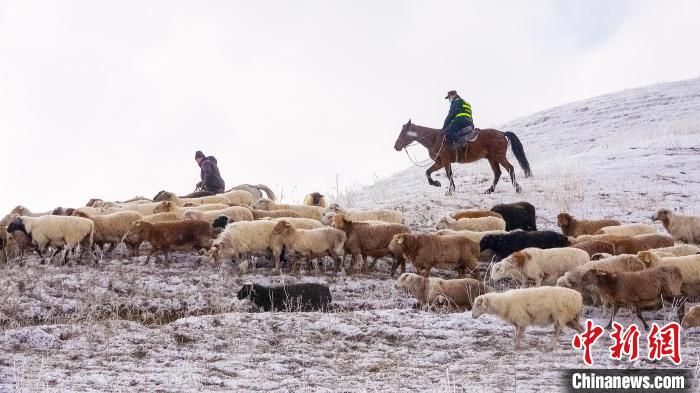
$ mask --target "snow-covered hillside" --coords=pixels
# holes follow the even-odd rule
[[[524,340],[525,349],[513,352],[514,329],[491,315],[472,320],[471,313],[428,312],[412,309],[413,298],[394,287],[385,262],[374,273],[332,277],[325,274],[271,276],[269,264],[243,277],[230,262],[218,266],[206,261],[199,266],[191,254],[175,253],[171,267],[143,263],[145,256],[101,261],[97,267],[83,265],[62,267],[39,265],[34,257],[20,267],[17,262],[0,267],[0,392],[29,391],[186,391],[363,392],[368,391],[513,392],[557,391],[562,384],[560,369],[582,367],[581,354],[570,349],[571,329],[554,346],[550,346],[552,327],[527,329]],[[455,166],[456,194],[452,197],[426,183],[424,168],[411,167],[359,191],[347,193],[339,202],[359,208],[383,206],[402,210],[413,229],[430,231],[441,216],[461,208],[488,208],[497,203],[527,200],[537,207],[539,227],[554,229],[557,212],[565,210],[582,217],[616,217],[625,222],[647,222],[655,209],[663,206],[700,214],[700,78],[628,90],[558,107],[507,123],[498,129],[515,132],[522,141],[535,176],[525,179],[519,167],[516,172],[524,191],[517,195],[505,177],[492,195],[482,194],[493,178],[487,162]],[[315,281],[329,284],[336,309],[327,313],[252,313],[250,304],[236,299],[236,292],[245,281],[268,283]],[[606,350],[612,341],[606,335],[594,348],[594,360],[599,367],[645,368],[676,367],[668,361],[653,363],[643,358],[633,363],[611,361]],[[700,369],[700,337],[697,331],[683,331],[683,367]],[[661,311],[646,313],[647,320],[663,323],[673,316],[670,306]],[[599,308],[585,307],[584,315],[601,323],[607,315]],[[627,310],[619,312],[617,320],[627,325],[635,322],[635,317]],[[437,270],[438,275],[453,277],[453,273]]]
[[[377,204],[398,208],[415,215],[414,226],[427,228],[443,214],[461,208],[488,208],[495,204],[523,200],[532,202],[538,208],[538,224],[545,228],[554,228],[556,213],[565,210],[575,215],[618,217],[625,221],[647,221],[655,208],[663,206],[685,211],[700,211],[700,78],[636,88],[564,105],[512,121],[497,128],[503,131],[512,131],[521,139],[534,174],[526,179],[510,152],[509,161],[516,166],[516,177],[523,188],[521,195],[515,193],[506,175],[502,176],[495,193],[491,195],[482,194],[492,181],[492,173],[487,161],[454,166],[457,191],[454,197],[444,197],[446,181],[442,180],[443,189],[428,186],[423,168],[413,166],[378,182],[361,193],[367,198],[353,197],[359,207],[368,207]],[[434,178],[443,180],[445,176],[442,169]],[[409,149],[424,149],[418,145]]]

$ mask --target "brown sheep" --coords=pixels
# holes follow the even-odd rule
[[[253,218],[256,220],[267,217],[274,218],[300,218],[303,216],[299,213],[291,210],[279,210],[269,211],[252,209]]]
[[[663,299],[682,299],[678,311],[678,319],[682,318],[684,307],[684,301],[681,292],[682,278],[680,270],[676,267],[668,266],[663,266],[635,272],[608,272],[596,269],[588,270],[581,278],[581,287],[590,286],[602,300],[604,303],[612,305],[612,311],[610,321],[607,327],[609,329],[620,306],[632,308],[648,331],[649,327],[641,313],[643,309],[654,309],[660,307]]]
[[[402,288],[407,290],[418,300],[421,307],[432,307],[438,305],[443,305],[451,309],[455,309],[459,311],[471,310],[474,299],[482,294],[487,293],[487,289],[482,282],[470,278],[446,280],[434,277],[426,278],[420,275],[411,273],[403,273],[397,280],[395,284],[395,288]]]
[[[352,258],[350,269],[352,272],[356,260],[361,255],[363,262],[363,269],[367,270],[367,256],[372,257],[376,259],[386,257],[390,257],[395,260],[392,265],[390,276],[392,276],[397,268],[401,265],[402,273],[405,272],[405,261],[402,254],[396,254],[390,251],[389,246],[394,235],[412,232],[407,226],[400,224],[373,224],[349,221],[343,214],[336,214],[333,219],[332,226],[337,229],[344,231],[346,235],[346,240],[344,248],[346,254],[350,254]]]
[[[456,212],[450,215],[451,218],[458,220],[464,218],[475,218],[488,217],[490,216],[502,219],[504,218],[500,214],[492,211],[474,210],[470,211],[462,211]]]
[[[311,258],[317,258],[326,256],[330,256],[335,262],[334,273],[336,273],[341,263],[340,255],[343,251],[343,247],[346,237],[345,233],[339,229],[325,227],[313,229],[297,229],[289,222],[283,220],[278,222],[272,231],[270,245],[275,262],[275,269],[279,271],[280,265],[280,258],[284,250],[288,254],[298,254],[306,259],[308,269],[311,271]]]
[[[166,263],[169,263],[169,258],[168,251],[172,248],[189,248],[197,250],[210,248],[212,243],[211,238],[212,227],[207,221],[195,220],[187,220],[156,223],[150,223],[140,220],[134,222],[124,238],[125,243],[135,247],[138,251],[138,245],[144,241],[148,241],[151,245],[151,249],[146,260],[147,263],[151,256],[157,251],[163,251]]]
[[[654,234],[646,234],[644,235],[640,235],[629,237],[612,238],[609,241],[615,245],[615,255],[630,254],[636,254],[641,251],[644,251],[655,248],[674,246],[674,240],[669,236]]]
[[[613,226],[620,226],[620,221],[610,219],[584,220],[576,219],[568,213],[560,213],[557,217],[557,224],[561,229],[563,234],[567,236],[571,236],[575,237],[583,235],[592,235],[604,227]]]
[[[447,265],[455,267],[460,278],[464,276],[465,268],[469,269],[474,278],[480,279],[478,271],[478,258],[480,251],[479,244],[461,236],[444,236],[433,234],[406,234],[395,235],[388,248],[396,255],[402,255],[412,263],[418,273],[426,277],[430,277],[431,269],[436,265]]]
[[[587,252],[589,255],[591,257],[596,254],[600,253],[615,254],[615,247],[613,243],[607,241],[597,240],[593,240],[576,244],[571,247],[582,249]]]

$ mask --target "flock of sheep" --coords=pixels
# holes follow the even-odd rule
[[[272,198],[258,198],[244,189],[200,198],[181,198],[170,192],[160,192],[154,200],[138,197],[118,203],[93,198],[83,208],[57,208],[50,212],[35,213],[19,205],[0,221],[0,257],[6,260],[21,259],[25,252],[37,252],[49,264],[60,250],[63,262],[83,258],[87,252],[96,262],[118,244],[124,243],[135,257],[143,243],[149,243],[147,262],[159,251],[167,264],[170,250],[193,250],[217,263],[230,257],[245,275],[253,257],[272,257],[275,272],[280,272],[285,261],[293,271],[305,259],[307,272],[324,266],[325,256],[333,260],[333,275],[344,269],[346,274],[374,269],[378,260],[386,258],[392,262],[391,277],[400,266],[402,273],[394,285],[415,295],[421,308],[445,307],[460,310],[471,309],[473,318],[492,313],[516,327],[515,341],[518,348],[524,330],[531,325],[555,325],[554,342],[566,326],[579,331],[583,304],[612,306],[611,324],[619,307],[631,308],[647,328],[641,311],[662,307],[665,300],[673,303],[684,327],[700,326],[700,306],[692,307],[684,317],[684,302],[700,296],[700,249],[691,243],[700,244],[700,216],[675,213],[667,209],[658,210],[650,219],[661,221],[669,235],[659,234],[654,226],[642,223],[623,224],[611,219],[577,219],[563,212],[556,219],[561,232],[537,230],[535,206],[525,202],[498,205],[489,210],[460,211],[438,220],[436,233],[416,233],[406,226],[401,212],[385,209],[354,211],[329,202],[319,193],[308,194],[303,205],[280,204]],[[238,298],[248,298],[266,310],[287,308],[292,300],[303,310],[323,309],[332,303],[327,285],[308,283],[271,288],[255,284],[243,286]],[[497,293],[485,283],[488,275],[492,281],[510,278],[520,283],[523,288]],[[455,269],[458,279],[443,279],[431,276],[432,268]],[[406,261],[410,262],[418,274],[406,273]]]

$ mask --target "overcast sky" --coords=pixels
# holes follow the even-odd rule
[[[439,128],[447,112],[446,91],[455,89],[472,104],[477,127],[495,126],[542,109],[620,89],[700,76],[700,1],[340,1],[62,1],[0,0],[0,131],[4,165],[0,195],[1,212],[21,203],[36,211],[84,204],[89,198],[122,199],[138,194],[151,197],[162,188],[182,194],[192,191],[199,174],[193,155],[197,149],[216,156],[228,187],[242,183],[267,183],[291,201],[309,191],[333,192],[338,175],[341,188],[389,175],[410,165],[404,153],[395,152],[392,146],[402,124],[410,118],[418,124]]]

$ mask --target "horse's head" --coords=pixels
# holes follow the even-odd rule
[[[397,152],[403,149],[415,140],[416,136],[415,132],[413,130],[413,125],[410,119],[407,123],[403,125],[402,129],[395,143],[394,147]]]

